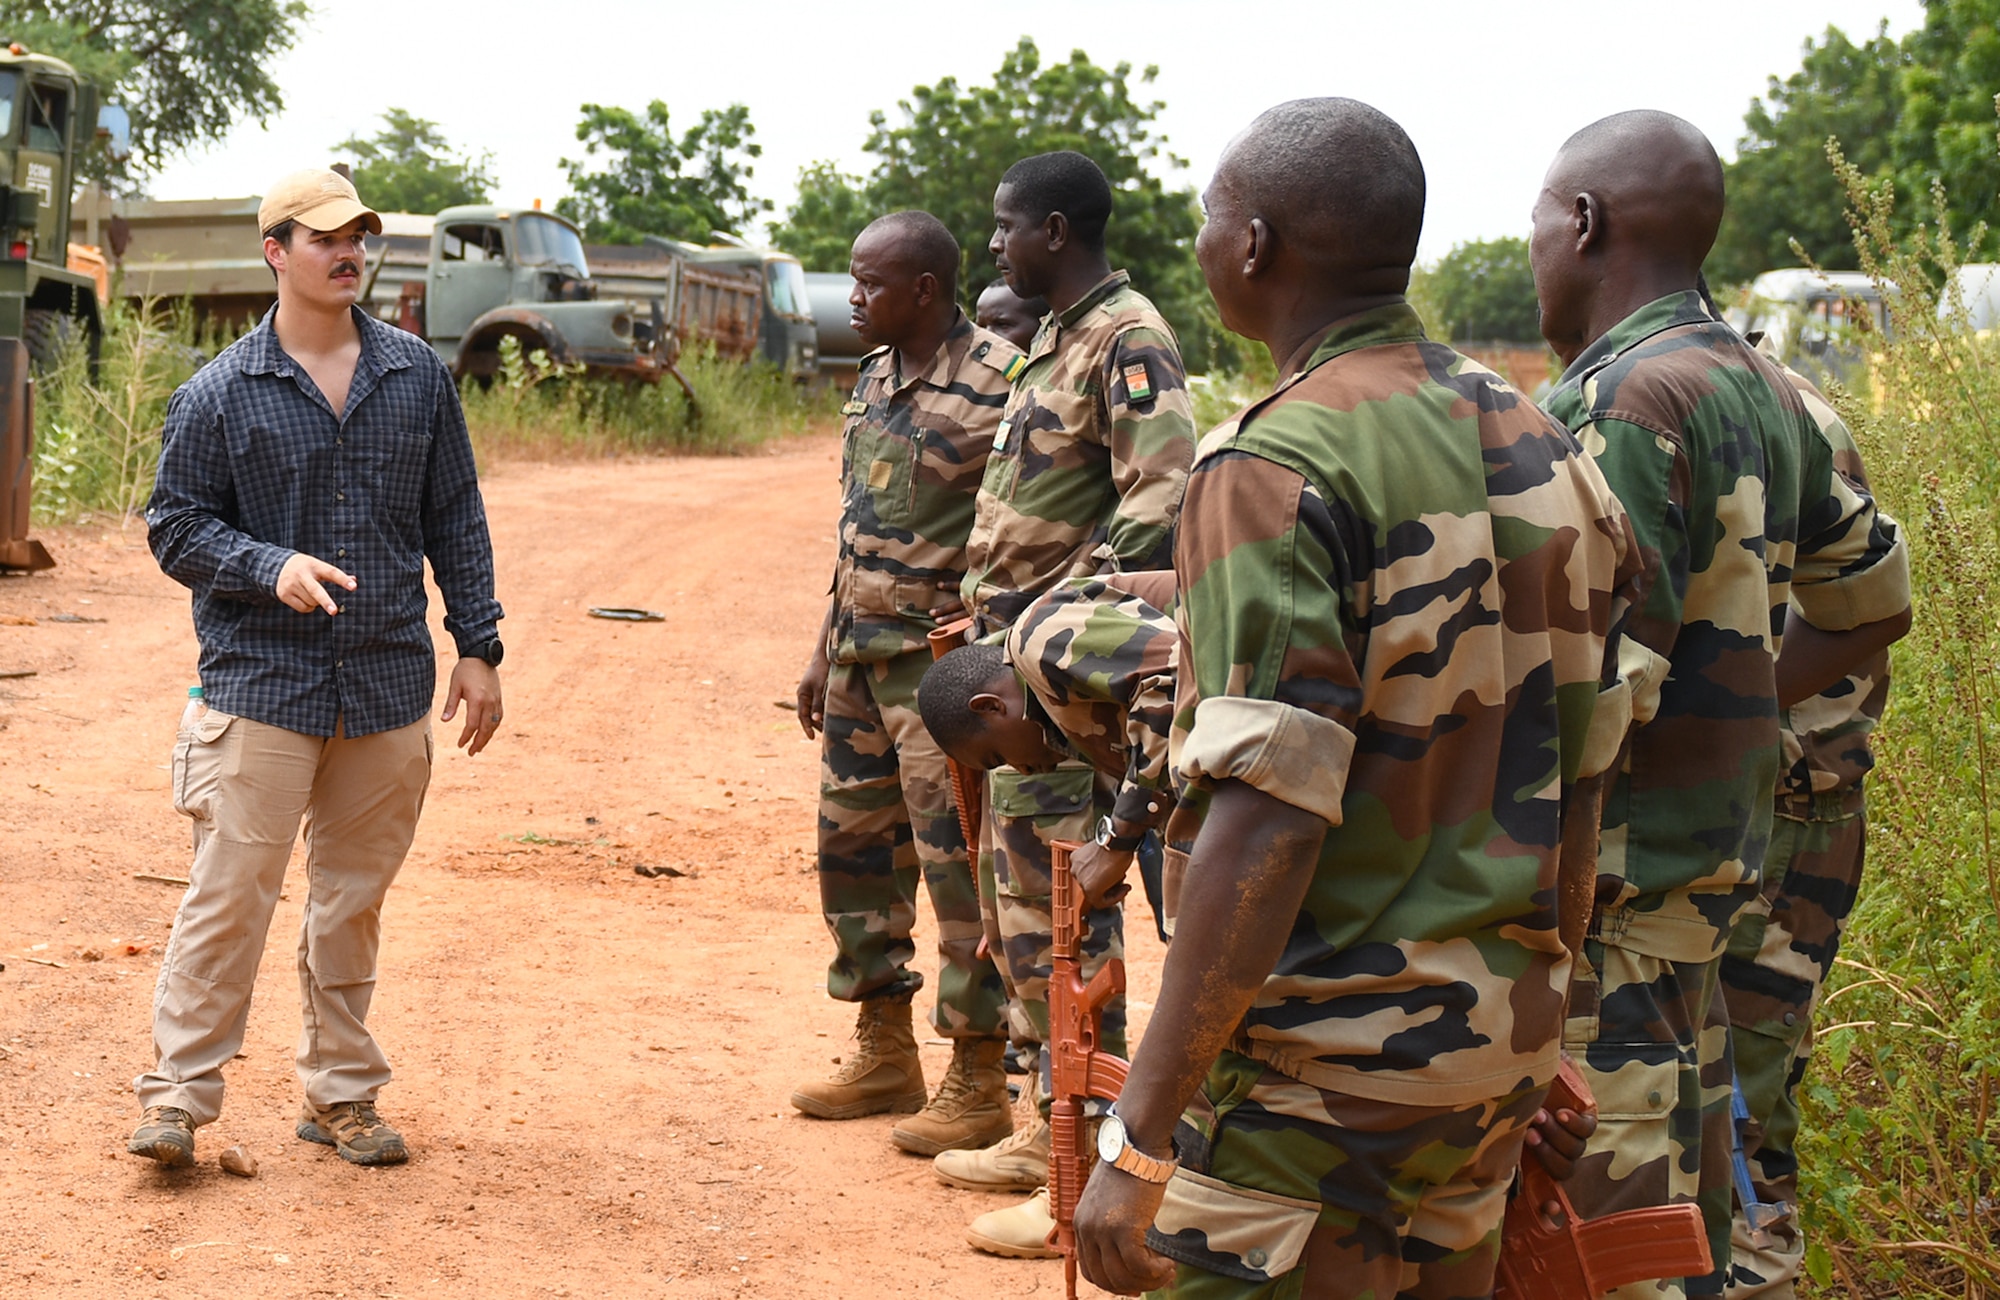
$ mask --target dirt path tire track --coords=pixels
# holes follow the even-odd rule
[[[948,1189],[886,1142],[887,1118],[826,1125],[794,1114],[789,1089],[846,1051],[852,1013],[823,996],[827,946],[811,866],[816,753],[784,710],[819,614],[832,553],[836,444],[820,437],[741,459],[500,466],[485,478],[507,620],[507,725],[476,761],[452,748],[456,724],[437,725],[439,760],[418,843],[389,903],[375,1021],[398,1071],[382,1107],[410,1138],[416,1158],[402,1170],[358,1170],[292,1137],[298,863],[270,936],[243,1057],[232,1066],[225,1117],[198,1137],[198,1168],[176,1176],[122,1153],[134,1115],[128,1080],[147,1064],[147,1007],[176,891],[130,873],[185,874],[187,828],[171,811],[165,766],[194,651],[184,592],[154,568],[141,531],[51,530],[60,565],[50,574],[0,580],[0,670],[38,673],[0,686],[0,1093],[11,1101],[0,1134],[0,1294],[15,1296],[781,1296],[1060,1295],[1059,1266],[980,1257],[962,1244],[967,1219],[1006,1200]],[[1134,940],[1135,1020],[1157,985],[1158,946]],[[589,605],[635,605],[665,612],[665,624],[623,624],[586,618]],[[262,1163],[254,1181],[223,1176],[213,1157],[239,1141]],[[673,866],[686,877],[640,878],[632,865]],[[934,972],[928,921],[919,928],[920,963]],[[929,1045],[925,1065],[938,1078],[949,1051]],[[106,621],[50,623],[58,611]]]

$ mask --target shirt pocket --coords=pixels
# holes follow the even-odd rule
[[[359,435],[347,434],[350,445],[358,445],[357,462],[367,481],[374,502],[395,511],[413,511],[421,509],[424,488],[427,481],[432,440],[428,432],[398,430],[371,430]]]
[[[909,438],[881,427],[873,427],[855,441],[852,472],[866,483],[875,516],[879,522],[892,525],[906,525],[913,511],[915,490],[914,462],[918,449]]]

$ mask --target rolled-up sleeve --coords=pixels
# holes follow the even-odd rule
[[[1334,575],[1353,572],[1330,505],[1297,472],[1247,453],[1226,450],[1201,462],[1190,479],[1176,556],[1181,588],[1182,653],[1187,654],[1196,700],[1182,700],[1184,734],[1175,758],[1178,778],[1195,787],[1236,779],[1338,826],[1354,747],[1361,696],[1358,671],[1347,646],[1343,599]]]

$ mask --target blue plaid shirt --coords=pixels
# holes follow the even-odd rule
[[[214,709],[305,734],[361,736],[408,725],[427,714],[436,686],[435,657],[426,621],[424,562],[428,556],[446,607],[445,626],[464,657],[493,639],[502,611],[495,597],[491,545],[464,417],[452,379],[436,353],[421,339],[355,311],[362,346],[343,416],[337,417],[306,371],[283,351],[273,326],[275,310],[181,387],[169,403],[155,488],[147,512],[150,545],[163,571],[191,589],[204,695]],[[314,555],[356,576],[356,591],[330,588],[339,615],[292,610],[273,594],[281,568],[296,551]]]

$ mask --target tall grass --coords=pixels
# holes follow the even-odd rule
[[[1914,627],[1894,652],[1891,706],[1877,737],[1878,768],[1871,784],[1869,864],[1844,948],[1817,1014],[1818,1049],[1803,1091],[1802,1207],[1809,1236],[1807,1268],[1824,1296],[2000,1297],[2000,1154],[1993,1137],[2000,1080],[2000,851],[1993,822],[2000,793],[2000,397],[2000,341],[1974,332],[1948,291],[1940,319],[1938,285],[1950,285],[1963,249],[1978,246],[1983,229],[1953,237],[1941,191],[1928,195],[1933,221],[1900,241],[1893,233],[1891,191],[1874,187],[1831,146],[1828,152],[1846,189],[1863,270],[1901,293],[1886,293],[1892,329],[1866,336],[1869,371],[1855,392],[1834,394],[1863,450],[1878,498],[1901,522],[1911,547]]]
[[[160,446],[159,434],[169,397],[219,345],[219,338],[198,328],[186,305],[116,300],[105,309],[105,330],[99,365],[93,376],[82,337],[77,335],[54,368],[36,382],[33,516],[42,523],[75,522],[100,512],[124,519],[141,511],[150,493]]]
[[[476,451],[483,456],[548,458],[673,452],[722,453],[743,450],[769,440],[828,426],[842,396],[823,386],[801,386],[764,362],[749,364],[716,355],[706,344],[688,349],[677,365],[696,395],[693,405],[672,380],[650,385],[592,378],[549,365],[545,355],[526,356],[512,339],[503,342],[500,372],[487,387],[468,381],[462,393]]]
[[[504,348],[501,372],[489,386],[468,381],[461,390],[475,451],[481,460],[673,453],[728,453],[813,429],[830,428],[841,396],[824,386],[795,385],[771,366],[719,358],[708,348],[693,348],[679,363],[699,401],[692,407],[677,384],[641,385],[589,377],[522,354],[517,344]],[[106,309],[105,339],[95,375],[80,341],[37,384],[34,515],[39,524],[75,523],[100,515],[127,519],[141,512],[151,493],[167,402],[176,388],[231,341],[227,333],[198,325],[189,304],[116,301]]]

